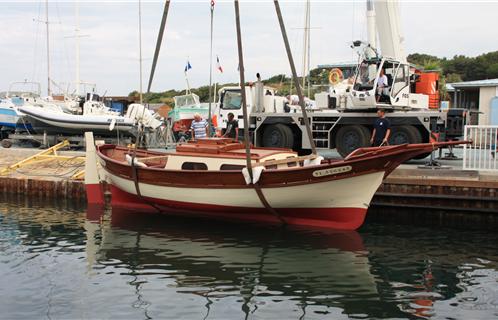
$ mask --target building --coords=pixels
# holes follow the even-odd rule
[[[498,125],[498,79],[489,79],[485,80],[468,81],[448,84],[446,89],[451,96],[453,108],[464,108],[470,110],[470,124],[489,125]]]

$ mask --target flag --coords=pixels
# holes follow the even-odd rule
[[[187,59],[187,63],[185,67],[184,72],[186,72],[190,69],[192,69],[192,66],[190,64],[188,60]]]
[[[222,73],[223,73],[223,69],[220,63],[219,58],[217,55],[217,69]]]

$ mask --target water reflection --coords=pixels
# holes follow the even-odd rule
[[[275,304],[286,304],[289,313],[298,316],[327,314],[333,312],[340,314],[362,314],[371,309],[375,309],[379,301],[375,279],[371,273],[368,256],[358,232],[286,230],[256,226],[227,225],[208,221],[168,219],[149,214],[146,219],[139,219],[136,215],[114,210],[109,225],[102,224],[102,237],[96,258],[97,264],[129,269],[128,274],[137,278],[131,284],[137,295],[136,304],[146,309],[152,304],[152,297],[141,290],[149,284],[140,280],[151,275],[165,281],[187,300],[191,294],[205,299],[204,315],[219,318],[221,310],[240,308],[242,318],[257,314],[263,317],[271,316],[271,306]],[[232,306],[226,305],[226,300],[232,301]]]
[[[490,232],[373,224],[367,224],[359,232],[346,232],[288,229],[241,224],[230,224],[194,219],[181,219],[88,208],[70,204],[50,204],[23,201],[0,203],[0,306],[2,317],[12,319],[41,318],[111,318],[135,319],[166,318],[209,319],[319,319],[376,318],[487,319],[498,318],[498,235]]]

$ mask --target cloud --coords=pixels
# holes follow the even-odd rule
[[[80,31],[90,36],[81,39],[81,79],[96,83],[101,92],[107,91],[109,95],[123,95],[137,89],[139,85],[138,40],[138,2],[80,2]],[[432,2],[401,2],[401,19],[407,52],[419,52],[450,57],[456,54],[474,55],[498,49],[494,39],[498,24],[495,14],[498,10],[498,3]],[[164,40],[152,90],[159,91],[185,87],[183,69],[188,56],[193,67],[189,74],[191,86],[207,85],[209,77],[209,1],[175,1],[171,3]],[[32,21],[44,19],[43,1],[23,3],[0,3],[0,60],[8,62],[1,65],[0,91],[7,87],[9,82],[33,78],[45,84],[46,68],[44,25]],[[312,1],[311,14],[311,66],[355,59],[348,45],[352,40],[366,37],[365,2]],[[241,1],[241,16],[246,78],[253,81],[256,71],[265,77],[290,71],[272,1]],[[50,20],[62,23],[51,25],[52,78],[62,82],[73,81],[75,72],[75,40],[67,37],[74,34],[75,18],[74,2],[50,1]],[[234,10],[232,2],[216,1],[214,21],[214,55],[218,55],[225,70],[224,74],[214,73],[215,82],[238,82],[237,57]],[[144,78],[144,88],[148,79],[164,3],[142,1],[142,47]],[[304,13],[302,1],[280,1],[297,69],[301,70]]]

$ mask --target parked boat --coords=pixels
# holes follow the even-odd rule
[[[195,93],[189,93],[181,96],[175,96],[174,99],[175,106],[168,114],[169,120],[170,118],[172,124],[173,132],[177,134],[187,132],[190,130],[190,126],[195,114],[200,114],[204,119],[208,119],[209,115],[209,110],[207,104],[201,104],[199,98]]]
[[[4,131],[12,131],[19,128],[23,128],[23,123],[21,120],[22,115],[12,101],[8,99],[0,99],[0,128]]]
[[[145,126],[154,129],[160,126],[161,122],[153,117],[149,110],[142,105],[138,104],[133,104],[129,106],[127,114],[124,117],[116,114],[101,114],[96,111],[81,115],[70,114],[61,112],[48,111],[43,108],[32,106],[26,106],[18,108],[25,116],[28,121],[36,132],[41,133],[45,132],[49,134],[73,134],[82,135],[86,131],[91,131],[98,135],[105,136],[114,136],[118,132],[128,136],[133,135],[136,128],[139,122]]]
[[[284,222],[288,224],[351,230],[357,229],[363,222],[372,197],[384,179],[400,164],[420,154],[430,152],[436,147],[447,143],[406,145],[358,149],[343,160],[328,160],[315,156],[299,156],[290,149],[250,148],[253,180],[247,174],[245,153],[243,145],[224,138],[211,138],[178,145],[175,153],[167,154],[142,150],[133,150],[113,145],[98,146],[96,153],[111,189],[113,206],[131,208],[138,210],[153,210],[174,214],[208,216],[220,218],[269,222]],[[87,190],[89,201],[99,189],[88,180]]]

